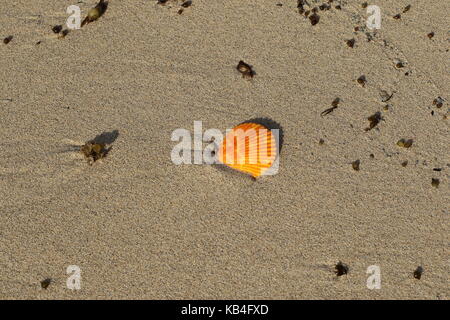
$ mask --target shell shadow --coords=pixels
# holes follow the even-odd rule
[[[94,144],[100,144],[106,146],[106,145],[110,145],[117,139],[119,135],[119,131],[118,130],[114,130],[109,132],[104,132],[96,136],[96,137],[89,141],[90,142]],[[113,146],[110,146],[104,150],[104,156],[106,157],[111,150]]]

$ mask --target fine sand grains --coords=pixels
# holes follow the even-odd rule
[[[446,299],[448,270],[446,251],[449,182],[448,69],[448,1],[379,1],[383,22],[380,30],[371,30],[366,25],[368,1],[253,1],[231,0],[225,2],[204,0],[94,1],[80,2],[83,28],[71,31],[66,25],[66,8],[58,1],[4,0],[5,13],[0,16],[2,27],[0,99],[0,218],[2,241],[0,245],[0,298],[48,298],[260,299],[341,298]],[[212,128],[223,130],[259,116],[278,121],[283,128],[285,141],[277,174],[252,180],[204,165],[174,164],[170,156],[176,142],[170,138],[176,129],[193,135],[193,121],[202,121],[203,131]],[[75,265],[82,269],[82,290],[73,291],[66,289],[67,267]],[[368,266],[380,266],[383,290],[367,290]]]

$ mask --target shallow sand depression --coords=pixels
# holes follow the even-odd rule
[[[360,0],[334,1],[329,9],[318,7],[327,2],[310,0],[309,16],[300,15],[296,0],[193,0],[190,7],[183,8],[180,1],[169,0],[164,6],[152,0],[124,1],[110,0],[106,12],[98,19],[62,37],[52,31],[55,25],[65,25],[67,5],[79,5],[84,17],[98,1],[3,0],[0,6],[0,232],[0,299],[448,299],[449,264],[450,162],[449,100],[450,86],[449,1],[379,0],[381,29],[371,32],[366,26],[367,13]],[[254,180],[243,174],[206,165],[176,165],[171,162],[172,132],[178,128],[194,131],[194,121],[202,121],[203,129],[216,128],[224,131],[251,118],[271,118],[283,127],[284,139],[278,174]],[[78,149],[91,139],[111,149],[97,161],[88,161]],[[81,269],[81,290],[67,289],[67,267],[75,265]],[[381,289],[367,289],[368,266],[380,266]],[[245,78],[235,69],[241,59],[253,67],[255,75]],[[340,260],[349,269],[345,274],[334,268]],[[424,268],[420,280],[414,277],[418,267]],[[315,25],[309,17],[315,13],[320,17]]]

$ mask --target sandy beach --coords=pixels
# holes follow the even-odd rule
[[[371,30],[365,25],[368,15],[362,1],[310,1],[300,15],[296,0],[195,0],[185,9],[175,0],[159,5],[157,0],[110,0],[106,11],[99,19],[62,37],[51,30],[56,25],[66,25],[68,5],[79,5],[83,18],[98,1],[2,0],[0,10],[0,299],[449,299],[450,117],[450,2],[410,0],[367,2],[380,8],[382,28]],[[259,117],[272,119],[283,127],[284,138],[278,174],[253,180],[248,175],[207,165],[175,165],[171,159],[173,130],[182,128],[194,133],[194,121],[202,121],[203,130],[214,128],[225,131],[244,121]],[[90,164],[78,148],[103,133],[111,149],[104,158]],[[81,289],[67,288],[67,266],[78,266],[81,271]],[[378,266],[381,273],[381,289],[368,289],[369,266]],[[255,77],[247,80],[235,69],[240,59],[254,67]],[[334,266],[340,261],[348,267],[348,273],[338,277]],[[379,121],[371,128],[368,118],[376,113]],[[409,148],[399,146],[400,139],[413,141]],[[418,266],[424,270],[419,280],[413,276]],[[310,15],[321,17],[314,26]],[[359,171],[351,165],[359,159]]]

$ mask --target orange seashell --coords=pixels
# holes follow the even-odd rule
[[[277,148],[278,142],[273,132],[267,127],[259,123],[251,122],[244,122],[229,130],[223,140],[219,148],[217,156],[218,161],[234,169],[252,175],[255,179],[265,173],[275,162],[278,155],[278,150]]]

